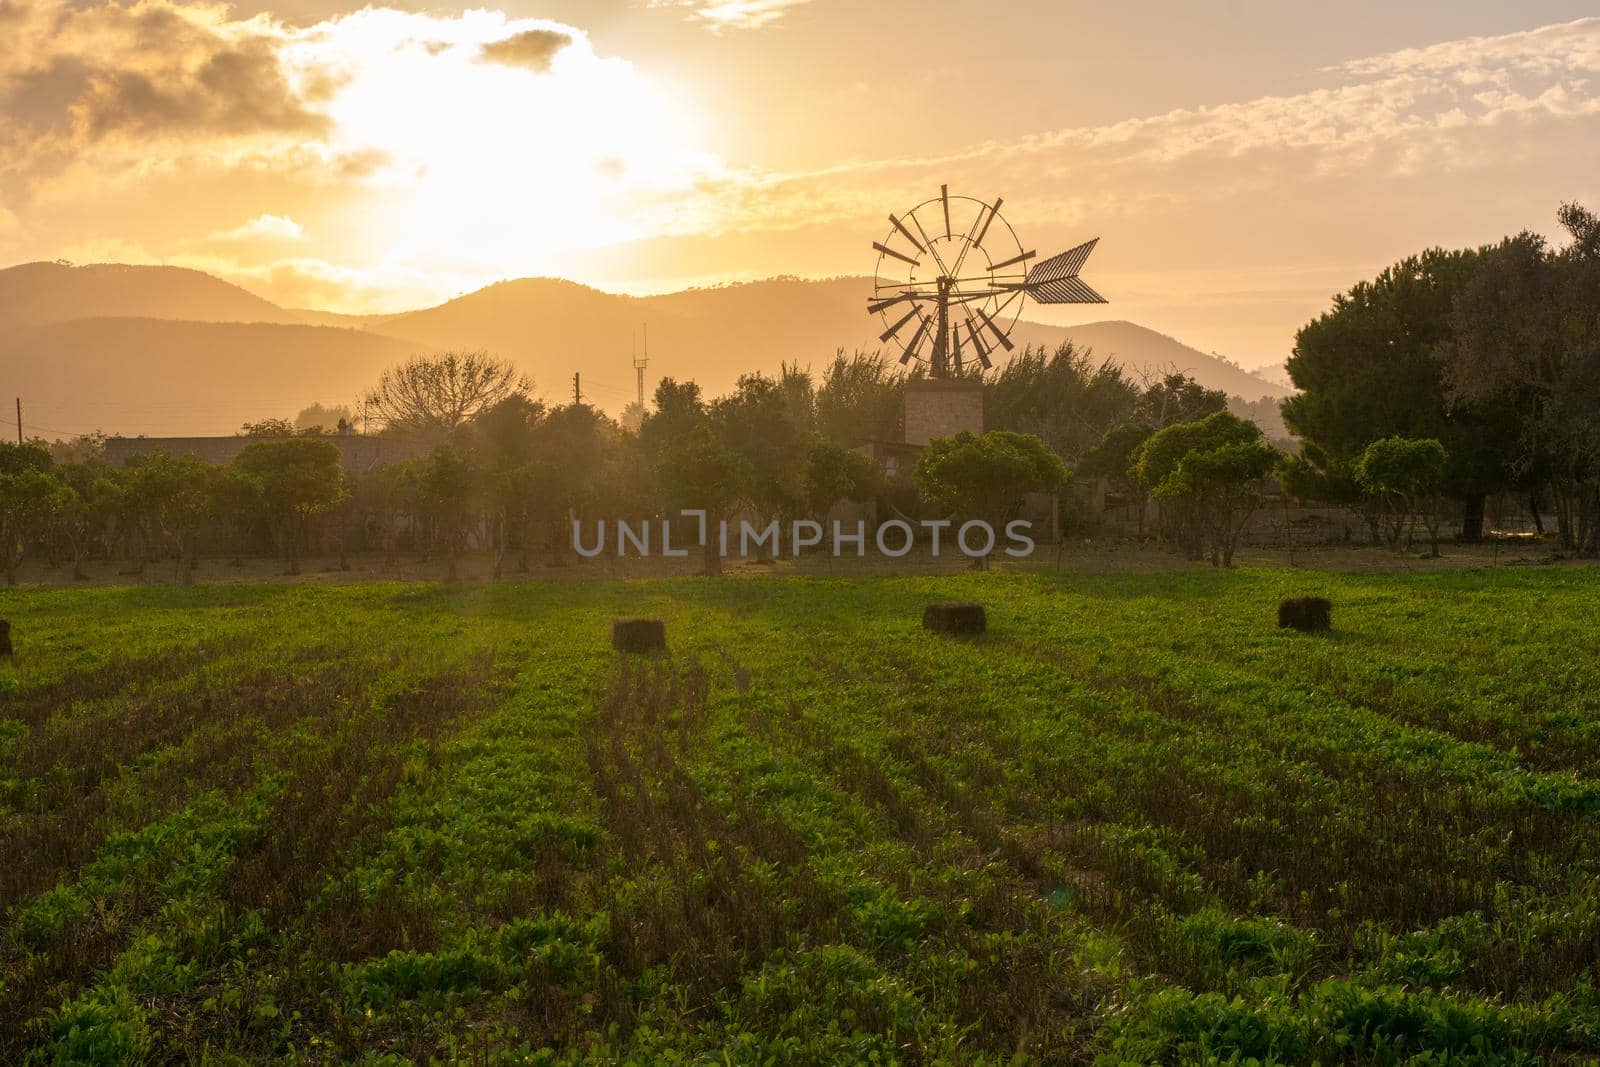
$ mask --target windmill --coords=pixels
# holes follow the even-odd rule
[[[1003,200],[997,197],[992,204],[971,197],[952,196],[943,184],[938,197],[922,202],[901,216],[888,215],[891,228],[883,241],[872,243],[879,256],[868,312],[879,315],[886,326],[879,340],[894,343],[901,349],[900,363],[924,362],[933,378],[961,378],[971,362],[986,371],[996,349],[1013,350],[1009,336],[1027,299],[1046,304],[1107,302],[1077,276],[1099,238],[1043,260],[1024,248],[1009,223],[999,214]]]

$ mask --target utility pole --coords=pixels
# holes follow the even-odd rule
[[[644,327],[644,352],[642,356],[636,352],[633,359],[633,365],[636,371],[637,385],[637,402],[642,412],[644,407],[645,397],[645,370],[648,363],[648,330],[647,323]]]
[[[17,442],[19,446],[23,444],[22,403],[20,397],[16,397],[16,404]]]
[[[580,385],[580,372],[575,372],[573,376],[573,403],[576,405],[582,405],[582,397]]]

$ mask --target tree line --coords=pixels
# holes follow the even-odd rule
[[[881,356],[838,353],[820,374],[785,364],[776,375],[746,374],[727,395],[708,399],[695,382],[662,379],[649,406],[631,405],[617,421],[585,403],[546,405],[510,364],[481,352],[418,356],[384,373],[362,404],[382,430],[426,447],[417,458],[357,473],[342,470],[339,450],[322,430],[271,419],[242,428],[253,440],[226,466],[158,453],[112,469],[84,448],[55,454],[42,442],[0,446],[0,563],[12,583],[27,551],[71,564],[78,577],[87,558],[172,562],[177,581],[189,581],[201,546],[236,558],[275,550],[293,573],[313,548],[444,557],[451,575],[466,550],[493,551],[497,576],[510,564],[525,571],[535,551],[558,560],[568,552],[573,515],[639,519],[693,509],[714,519],[747,512],[765,521],[821,520],[841,501],[875,502],[884,516],[1007,521],[1033,496],[1056,497],[1071,478],[1099,479],[1133,504],[1141,524],[1152,509],[1157,532],[1194,559],[1229,566],[1245,525],[1275,480],[1294,498],[1345,507],[1366,526],[1373,541],[1403,548],[1424,534],[1437,554],[1444,507],[1459,505],[1463,539],[1481,538],[1486,496],[1523,493],[1537,524],[1548,508],[1560,545],[1593,554],[1600,539],[1600,220],[1572,203],[1558,215],[1569,240],[1559,248],[1528,232],[1479,249],[1422,252],[1337,296],[1331,309],[1299,330],[1288,369],[1298,391],[1280,410],[1299,447],[1288,455],[1222,393],[1175,372],[1144,381],[1071,346],[1026,349],[983,379],[986,432],[936,441],[891,478],[855,446],[902,439],[906,372]],[[721,568],[708,537],[704,567]]]
[[[1462,539],[1482,538],[1486,497],[1507,492],[1522,494],[1542,534],[1544,514],[1553,514],[1558,544],[1593,555],[1600,546],[1600,219],[1579,204],[1564,204],[1558,215],[1568,243],[1554,248],[1540,235],[1526,231],[1489,246],[1460,250],[1433,249],[1408,258],[1335,298],[1334,307],[1299,331],[1287,369],[1300,392],[1283,403],[1284,420],[1303,448],[1286,469],[1286,483],[1297,496],[1346,505],[1363,516],[1375,539],[1395,538],[1394,512],[1444,498],[1460,504]],[[1424,457],[1414,445],[1404,462],[1392,446],[1368,455],[1375,442],[1393,439],[1436,442],[1438,451]],[[1402,467],[1416,469],[1403,489],[1394,484]]]
[[[707,399],[695,382],[662,379],[647,410],[617,421],[585,403],[545,405],[511,366],[484,353],[449,353],[415,358],[386,372],[364,401],[388,434],[423,444],[424,455],[364,471],[345,471],[335,439],[320,426],[270,419],[246,424],[240,432],[251,439],[230,464],[155,452],[114,468],[81,449],[55,453],[43,442],[0,446],[0,562],[12,583],[25,552],[69,565],[79,578],[86,560],[125,560],[135,573],[158,561],[172,564],[175,581],[189,582],[201,549],[237,559],[276,551],[292,574],[315,548],[338,555],[376,551],[392,562],[403,552],[444,559],[449,573],[468,549],[493,552],[495,573],[528,569],[535,553],[559,562],[569,550],[573,515],[638,519],[690,509],[721,517],[744,512],[764,520],[822,519],[839,501],[879,501],[886,515],[980,518],[998,525],[1015,515],[1028,493],[1055,494],[1070,477],[1068,465],[1097,446],[1109,429],[1132,420],[1154,426],[1222,410],[1228,398],[1176,373],[1142,384],[1069,345],[1024,351],[984,383],[989,434],[960,436],[927,449],[916,466],[891,478],[854,445],[902,438],[905,371],[878,355],[838,354],[820,375],[787,365],[776,375],[747,374],[728,395]],[[717,572],[721,559],[706,542],[705,568]]]

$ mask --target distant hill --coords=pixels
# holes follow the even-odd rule
[[[244,422],[271,416],[290,417],[314,400],[349,401],[371,386],[384,368],[408,356],[415,346],[379,335],[339,328],[259,323],[205,323],[129,318],[102,318],[30,327],[0,333],[0,391],[25,398],[25,422],[76,433],[98,430],[129,435],[173,436],[232,433]]]
[[[518,363],[544,396],[566,397],[575,371],[587,398],[615,414],[634,394],[633,350],[648,329],[650,387],[663,376],[696,380],[711,395],[726,391],[743,372],[775,372],[783,362],[821,369],[837,350],[877,350],[879,322],[863,310],[869,279],[777,279],[642,297],[611,294],[557,278],[504,281],[431,308],[390,316],[356,316],[283,308],[203,272],[176,268],[35,263],[0,271],[0,396],[22,395],[39,425],[157,435],[230,433],[247,419],[289,416],[313,401],[350,403],[374,383],[382,368],[419,351],[484,348]],[[1288,394],[1287,388],[1137,324],[1112,321],[1067,328],[1019,322],[1013,339],[1053,347],[1068,339],[1137,374],[1176,369],[1247,400]]]
[[[712,394],[728,389],[741,372],[774,370],[783,362],[820,367],[838,348],[871,350],[881,347],[879,320],[864,313],[868,279],[846,278],[819,281],[782,279],[677,292],[642,298],[611,295],[564,280],[530,279],[503,282],[432,308],[383,320],[373,328],[435,347],[486,348],[519,361],[544,386],[557,390],[578,369],[614,391],[631,377],[629,354],[647,322],[652,380],[662,375],[694,379]],[[1054,347],[1067,339],[1136,373],[1155,373],[1171,368],[1188,373],[1204,384],[1250,399],[1288,394],[1287,388],[1159,333],[1129,322],[1103,322],[1067,328],[1023,321],[1012,334],[1014,341]]]
[[[1095,355],[1113,358],[1129,374],[1152,376],[1171,370],[1188,374],[1207,386],[1247,400],[1255,400],[1264,396],[1281,397],[1290,395],[1294,389],[1256,372],[1248,371],[1219,356],[1205,353],[1164,334],[1128,321],[1104,321],[1069,327],[1052,327],[1020,322],[1015,336],[1035,343],[1054,344],[1057,337],[1071,340],[1077,347],[1091,349]]]
[[[248,322],[299,323],[303,318],[234,285],[200,271],[173,267],[102,264],[79,266],[38,261],[0,270],[0,330],[92,317],[134,317],[212,322]]]

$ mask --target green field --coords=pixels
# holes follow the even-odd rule
[[[16,666],[0,668],[0,1061],[410,1060],[777,1063],[858,1062],[1589,1062],[1600,1048],[1600,569],[1525,568],[1395,575],[1296,571],[313,586],[12,592],[0,604],[16,628]],[[955,597],[985,602],[992,632],[977,640],[930,639],[918,627],[922,604]],[[620,661],[607,642],[610,619],[637,613],[668,620],[671,659]],[[1336,603],[1331,637],[1276,630],[1273,605],[1285,593],[1325,593]]]

